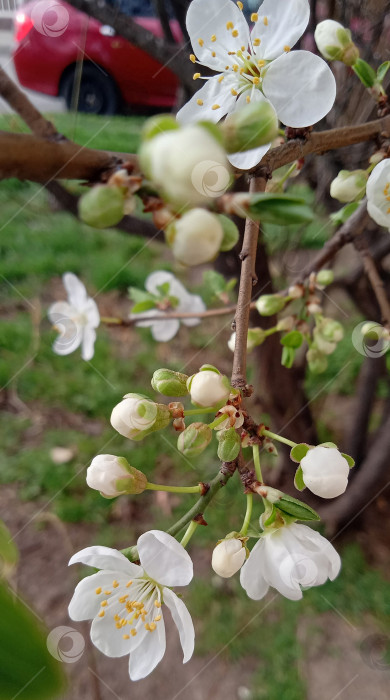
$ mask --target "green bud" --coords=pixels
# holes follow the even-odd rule
[[[178,450],[186,456],[190,457],[199,455],[204,451],[209,444],[212,438],[212,431],[206,423],[196,422],[189,426],[179,435],[177,444]]]
[[[316,276],[316,281],[319,286],[324,287],[329,285],[333,283],[334,279],[334,272],[331,270],[327,270],[323,269],[318,272]]]
[[[260,315],[267,316],[271,316],[281,311],[285,306],[288,301],[288,298],[277,295],[268,294],[260,296],[256,303],[256,307]]]
[[[137,469],[129,465],[129,477],[121,478],[116,481],[116,487],[120,493],[125,494],[129,494],[133,495],[143,493],[146,488],[147,483],[147,479],[146,475]]]
[[[221,129],[224,137],[225,147],[228,153],[243,152],[272,142],[278,134],[278,117],[272,105],[268,102],[252,102],[244,107],[229,114],[225,120],[221,125]]]
[[[93,227],[102,229],[112,227],[118,224],[124,216],[124,203],[125,201],[123,192],[121,188],[102,185],[96,185],[80,197],[78,204],[78,210],[80,219],[85,223]]]
[[[176,119],[172,115],[168,114],[159,114],[152,117],[146,121],[142,129],[141,133],[141,137],[143,141],[148,141],[165,131],[178,130],[180,127]]]
[[[354,171],[342,170],[332,182],[330,186],[330,196],[343,203],[347,203],[363,197],[365,193],[368,176],[366,170],[356,170]]]
[[[318,331],[322,335],[324,339],[330,342],[336,343],[342,340],[344,336],[344,330],[342,324],[335,320],[327,318],[323,318],[317,327]]]
[[[320,374],[326,371],[328,365],[328,361],[326,355],[317,348],[313,347],[308,350],[306,355],[307,363],[308,361],[309,370],[315,374]]]
[[[223,233],[223,237],[221,245],[220,250],[224,252],[231,250],[237,243],[239,239],[239,232],[238,228],[234,222],[228,217],[224,215],[216,215],[222,227]]]
[[[166,396],[173,397],[180,397],[188,395],[186,383],[188,379],[187,375],[168,369],[163,368],[155,371],[152,378],[151,383],[154,390]]]
[[[222,462],[231,462],[235,460],[239,453],[241,444],[240,436],[233,427],[228,429],[219,431],[216,434],[219,442],[217,455]]]
[[[359,56],[359,51],[351,37],[351,32],[339,23],[333,20],[328,19],[319,23],[316,28],[314,36],[317,46],[321,54],[328,60],[339,60],[350,66],[354,66]]]

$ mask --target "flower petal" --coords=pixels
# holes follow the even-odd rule
[[[152,328],[152,334],[154,339],[158,342],[167,342],[173,338],[179,330],[180,324],[179,319],[170,319],[166,319],[161,321],[157,321],[153,323]]]
[[[192,560],[184,548],[180,545],[178,541],[163,531],[152,530],[141,535],[137,542],[137,546],[141,564],[148,576],[162,585],[167,586],[183,586],[188,584],[191,580],[193,576],[193,567]]]
[[[47,312],[48,317],[51,323],[54,325],[58,322],[58,320],[64,317],[68,318],[68,317],[72,318],[77,314],[77,310],[66,301],[60,301],[52,304],[49,308]]]
[[[100,609],[100,605],[103,598],[96,594],[96,589],[100,587],[105,588],[112,585],[113,580],[117,577],[117,573],[110,571],[101,571],[86,577],[80,581],[76,587],[68,608],[69,615],[72,620],[77,621],[92,619],[96,616]]]
[[[227,114],[233,107],[237,97],[231,93],[232,88],[238,88],[238,80],[235,72],[231,75],[219,76],[214,76],[208,79],[203,87],[181,108],[177,114],[177,119],[180,123],[185,124],[200,121],[207,121],[217,122]],[[222,76],[224,80],[218,82]],[[218,105],[217,109],[212,108]]]
[[[80,309],[84,306],[87,301],[87,292],[85,287],[83,283],[79,280],[77,276],[72,273],[68,272],[63,275],[63,283],[67,293],[69,303],[76,308]]]
[[[194,52],[201,63],[217,71],[224,70],[226,65],[233,62],[228,52],[240,50],[242,46],[248,47],[249,39],[249,27],[243,14],[232,0],[192,0],[188,10],[186,20],[187,29],[190,37]]]
[[[272,144],[265,144],[265,145],[242,152],[235,153],[228,156],[229,160],[234,167],[244,170],[247,170],[257,165],[270,148]],[[257,89],[251,93],[251,102],[269,102],[260,91]],[[249,93],[246,92],[240,95],[235,104],[233,111],[244,108],[246,104],[246,97]]]
[[[388,210],[390,206],[390,202],[385,198],[389,195],[385,194],[384,190],[390,181],[390,159],[385,159],[376,165],[369,177],[366,190],[367,196],[367,208],[370,215],[376,223],[387,228],[390,228],[390,217]]]
[[[179,309],[182,311],[188,313],[202,313],[206,310],[206,306],[203,300],[200,296],[196,295],[189,295],[189,299],[188,304],[185,305],[185,309]],[[182,323],[187,326],[190,327],[198,325],[201,320],[195,317],[193,318],[188,318],[182,319]]]
[[[336,94],[336,85],[334,77],[329,67],[321,58],[307,51],[295,51],[281,56],[271,63],[265,75],[263,82],[264,93],[274,107],[280,120],[288,126],[299,128],[314,124],[324,117],[332,108]]]
[[[144,678],[152,672],[164,656],[166,645],[165,627],[162,615],[161,618],[156,624],[155,630],[146,633],[143,638],[142,643],[138,645],[136,649],[132,650],[130,654],[129,665],[129,673],[130,679],[134,681]]]
[[[282,595],[291,600],[298,600],[302,598],[302,591],[293,574],[296,568],[295,561],[287,549],[284,537],[286,527],[266,535],[265,538],[264,576],[270,585],[280,592]]]
[[[181,644],[183,651],[183,663],[186,663],[192,656],[194,650],[195,636],[194,628],[191,616],[184,602],[172,591],[168,588],[163,588],[163,599],[170,611],[174,622],[178,630]]]
[[[83,313],[86,315],[88,325],[94,328],[98,327],[100,323],[100,316],[98,308],[96,303],[93,299],[89,297],[83,309]]]
[[[81,355],[83,360],[87,361],[91,360],[94,354],[94,346],[96,338],[96,331],[88,325],[84,330],[83,336],[82,345]]]
[[[390,229],[390,215],[386,213],[387,209],[385,211],[375,204],[372,200],[368,199],[367,202],[367,209],[370,216],[378,225]]]
[[[294,536],[302,542],[303,546],[307,549],[311,546],[318,557],[318,555],[327,560],[328,568],[328,576],[330,580],[334,580],[340,572],[341,566],[341,559],[337,551],[329,541],[318,532],[307,526],[293,523],[290,527],[290,529]]]
[[[269,589],[269,585],[265,579],[262,572],[263,566],[264,544],[264,538],[260,538],[253,548],[247,560],[241,569],[240,574],[240,582],[249,597],[254,600],[260,600],[265,596]]]
[[[115,549],[99,545],[86,548],[78,552],[71,557],[69,564],[80,563],[100,569],[114,571],[120,571],[125,573],[132,577],[138,577],[142,575],[142,567],[130,562],[122,553]]]
[[[260,39],[260,43],[259,47],[254,47],[257,57],[261,59],[264,58],[268,60],[274,59],[284,53],[285,47],[292,48],[304,32],[309,21],[310,9],[308,0],[289,0],[286,2],[275,0],[264,0],[258,11],[259,18],[253,27],[251,35],[252,43],[254,39]],[[263,22],[266,17],[266,23]]]
[[[145,282],[145,288],[150,294],[158,295],[159,293],[158,287],[159,287],[167,283],[171,286],[172,283],[175,278],[173,274],[167,271],[159,270],[150,274],[147,278]]]
[[[153,320],[148,320],[148,316],[154,318],[157,316],[165,317],[165,313],[157,308],[155,308],[139,313],[131,313],[129,316],[130,319],[135,319],[135,320],[139,317],[143,319],[136,322],[136,327],[150,327],[154,325],[155,321]]]
[[[132,646],[132,636],[128,639],[123,639],[124,629],[117,629],[114,617],[114,612],[108,612],[108,608],[104,608],[105,614],[103,617],[96,616],[93,620],[90,633],[91,639],[94,645],[105,655],[112,658],[118,658],[130,653]],[[119,606],[116,606],[115,612],[119,611]]]

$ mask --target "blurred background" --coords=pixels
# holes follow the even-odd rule
[[[59,697],[69,700],[100,700],[153,697],[160,699],[286,700],[387,699],[390,693],[390,475],[390,399],[387,355],[353,343],[352,332],[365,318],[380,321],[380,315],[357,254],[349,245],[335,258],[335,279],[323,300],[325,314],[342,322],[346,333],[322,375],[309,374],[302,356],[291,371],[280,367],[280,344],[271,338],[249,358],[249,377],[256,389],[250,405],[254,416],[297,442],[334,441],[357,460],[348,493],[330,504],[309,501],[323,514],[322,530],[342,555],[343,568],[336,582],[306,592],[301,603],[290,602],[271,592],[260,604],[247,599],[236,578],[224,581],[214,575],[209,564],[215,540],[240,526],[246,503],[235,477],[220,493],[207,514],[208,527],[200,528],[189,547],[197,575],[184,596],[195,622],[197,636],[195,657],[183,667],[175,629],[169,624],[167,655],[148,679],[130,684],[126,659],[108,659],[90,647],[88,625],[70,622],[66,609],[81,571],[66,570],[71,553],[95,543],[119,548],[133,544],[141,533],[150,528],[167,529],[190,505],[193,497],[154,492],[108,501],[85,486],[88,463],[99,452],[123,455],[154,482],[192,484],[210,479],[218,469],[217,457],[211,447],[197,459],[187,460],[177,453],[174,433],[155,433],[141,443],[131,443],[114,432],[108,420],[113,407],[127,391],[152,394],[149,381],[156,367],[169,367],[191,374],[207,361],[229,375],[233,356],[227,346],[232,318],[207,319],[194,330],[183,327],[169,344],[155,344],[148,329],[100,327],[93,361],[83,362],[78,353],[62,358],[51,352],[55,334],[45,315],[50,304],[65,297],[60,275],[69,270],[80,276],[103,316],[126,317],[130,310],[129,286],[143,288],[148,273],[159,268],[173,271],[192,291],[201,292],[209,306],[221,305],[202,284],[204,270],[179,268],[161,242],[123,230],[98,231],[80,223],[69,205],[81,190],[78,182],[59,189],[9,179],[0,183],[0,306],[1,514],[21,555],[10,581],[17,597],[49,631],[63,630],[54,635],[58,661],[68,676],[68,686]],[[144,119],[154,110],[169,110],[189,92],[188,82],[166,69],[156,78],[155,57],[144,58],[140,47],[123,45],[116,21],[126,13],[171,44],[166,22],[176,40],[185,42],[184,19],[187,2],[123,2],[118,6],[90,2],[91,20],[63,2],[58,26],[40,10],[31,21],[32,5],[0,6],[0,62],[7,72],[20,80],[35,104],[51,118],[59,132],[82,145],[116,151],[136,152]],[[288,190],[303,194],[316,213],[313,223],[304,228],[267,226],[262,230],[258,269],[261,283],[280,290],[293,280],[335,231],[327,215],[339,207],[329,197],[329,183],[341,168],[364,167],[373,147],[367,144],[310,159]],[[312,1],[312,20],[301,46],[314,50],[313,29],[319,20],[330,16],[350,26],[364,57],[376,66],[389,58],[390,16],[387,2],[321,2]],[[344,66],[335,63],[339,99],[322,127],[363,122],[376,116],[372,103]],[[388,234],[369,223],[365,234],[385,285],[390,289],[390,246]],[[281,449],[278,458],[264,457],[266,481],[294,495],[292,463]],[[1,101],[0,130],[25,131],[25,126]],[[240,275],[235,252],[220,256],[217,268],[229,279]],[[116,64],[116,77],[108,68],[116,49],[126,52]],[[82,26],[83,43],[73,39]],[[252,325],[265,325],[257,314]],[[28,687],[17,696],[29,699]],[[97,65],[99,52],[107,64]],[[149,75],[153,87],[144,89]],[[71,637],[63,626],[77,631]]]

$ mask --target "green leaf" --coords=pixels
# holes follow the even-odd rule
[[[301,332],[294,330],[288,333],[282,337],[280,341],[282,345],[286,347],[295,349],[299,348],[302,344],[303,340],[303,336]]]
[[[386,61],[379,66],[377,70],[377,79],[379,83],[382,83],[386,75],[386,74],[390,67],[390,61]]]
[[[320,520],[320,516],[316,512],[316,511],[306,504],[290,496],[283,494],[283,496],[279,499],[275,505],[280,511],[303,521]]]
[[[295,488],[300,491],[305,490],[306,486],[303,480],[303,471],[301,467],[302,466],[299,466],[295,474],[294,483]]]
[[[15,566],[18,561],[19,556],[18,551],[13,541],[12,536],[5,524],[0,519],[0,576],[7,576],[12,568]]]
[[[281,362],[282,366],[283,366],[287,368],[291,368],[293,365],[295,357],[295,351],[293,348],[287,347],[283,347]]]
[[[271,193],[259,193],[251,196],[248,209],[249,215],[255,219],[259,219],[264,223],[268,223],[282,225],[291,225],[311,222],[314,218],[313,213],[310,208],[306,205],[305,200],[285,194]]]
[[[336,444],[332,442],[323,442],[325,443],[321,443],[317,446],[320,446],[330,448],[334,448],[338,449]]]
[[[359,206],[360,202],[352,202],[343,207],[336,212],[330,214],[330,219],[334,225],[338,226],[341,225],[347,221],[357,209]]]
[[[300,463],[302,459],[306,456],[307,453],[310,448],[308,444],[304,443],[299,443],[292,448],[290,452],[290,458],[295,462]]]
[[[167,296],[169,294],[170,288],[170,283],[169,281],[157,286],[157,289],[163,297]]]
[[[225,252],[231,250],[237,243],[239,239],[239,231],[237,225],[228,217],[224,215],[216,215],[223,229],[223,239],[220,248],[221,251]]]
[[[156,307],[155,302],[151,300],[146,300],[144,301],[136,303],[133,307],[132,306],[131,312],[136,314],[138,313],[142,313]]]
[[[277,516],[278,512],[278,511],[274,504],[272,504],[272,509],[266,521],[264,521],[264,528],[268,527],[272,524],[273,524]]]
[[[57,697],[63,692],[65,683],[61,662],[50,654],[47,647],[47,632],[37,622],[36,618],[20,600],[15,598],[3,584],[0,588],[0,654],[1,658],[0,675],[0,700],[9,700],[16,697],[20,700],[44,700]],[[85,644],[81,634],[76,633],[79,647],[78,654],[82,653]],[[73,638],[72,652],[76,653],[76,638]],[[54,648],[58,651],[60,638]]]
[[[341,453],[342,457],[344,457],[348,463],[349,467],[352,468],[355,466],[355,460],[350,456],[344,453]]]
[[[134,287],[130,287],[129,290],[129,296],[132,301],[136,303],[140,303],[146,301],[155,301],[155,297],[151,294],[150,293],[140,289]]]
[[[377,81],[377,74],[373,69],[367,62],[362,59],[358,58],[352,66],[352,68],[364,86],[368,88],[372,88]]]
[[[233,427],[226,430],[217,431],[217,438],[219,442],[217,453],[220,460],[224,462],[231,462],[235,460],[239,453],[241,444],[240,437]]]

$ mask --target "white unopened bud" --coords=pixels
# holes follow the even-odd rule
[[[224,235],[223,228],[218,217],[204,209],[197,208],[187,212],[181,219],[176,219],[170,224],[166,230],[166,238],[176,259],[185,265],[189,266],[193,266],[205,263],[214,259],[220,250]]]
[[[316,28],[314,36],[316,44],[322,56],[328,60],[339,60],[343,62],[347,65],[353,65],[359,57],[359,50],[353,42],[351,36],[351,32],[339,23],[333,20],[328,19],[319,23]]]
[[[248,329],[247,340],[247,353],[251,352],[257,346],[261,345],[267,337],[266,331],[258,327]],[[235,349],[236,337],[236,333],[234,332],[231,336],[228,342],[228,347],[233,353]]]
[[[218,575],[224,578],[229,578],[239,571],[244,563],[247,555],[245,546],[241,540],[236,538],[230,538],[221,541],[213,550],[212,559],[212,568]]]
[[[201,371],[189,378],[187,385],[190,393],[192,402],[199,406],[205,407],[216,406],[227,401],[231,389],[229,381],[226,376],[222,375],[216,370],[205,369]]]
[[[334,498],[344,493],[347,487],[350,466],[347,461],[336,448],[331,448],[319,446],[309,450],[301,462],[304,483],[314,494],[323,498]]]
[[[351,202],[355,200],[360,199],[364,196],[367,180],[367,173],[363,170],[354,170],[356,171],[341,170],[337,176],[332,182],[330,186],[330,196],[343,203]]]
[[[138,494],[144,492],[147,482],[147,478],[142,472],[130,466],[125,458],[107,454],[102,454],[95,457],[87,470],[86,480],[89,487],[99,491],[105,498],[112,498],[126,493],[133,494]]]
[[[149,432],[162,428],[169,424],[171,417],[168,407],[161,404],[157,404],[152,401],[137,394],[127,394],[121,402],[113,409],[110,420],[113,427],[123,436],[133,440],[139,440],[146,436]]]

